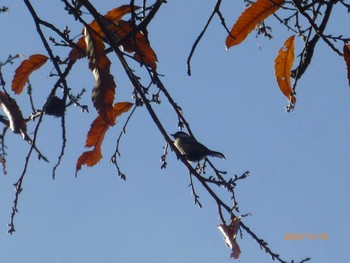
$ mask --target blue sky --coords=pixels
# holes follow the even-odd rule
[[[349,104],[350,94],[343,58],[337,55],[322,43],[317,46],[312,64],[299,83],[297,90],[297,103],[295,111],[289,114],[284,111],[287,102],[277,86],[274,76],[274,59],[283,43],[291,34],[274,25],[272,41],[251,34],[241,45],[225,50],[226,33],[217,18],[213,21],[192,59],[192,77],[187,77],[186,60],[192,45],[210,15],[216,1],[169,1],[163,6],[149,28],[149,38],[159,60],[158,69],[168,90],[183,109],[197,139],[209,147],[224,153],[228,160],[212,159],[218,168],[228,171],[229,175],[239,175],[249,169],[251,176],[237,184],[236,193],[241,213],[252,213],[243,220],[258,236],[268,242],[271,249],[287,261],[311,257],[313,262],[345,262],[348,257],[346,247],[350,231],[347,221],[350,215],[348,207],[350,180]],[[196,187],[204,207],[200,209],[193,204],[187,171],[171,152],[168,156],[167,170],[160,170],[160,160],[165,142],[144,108],[137,110],[122,141],[119,163],[127,178],[127,182],[119,181],[115,168],[108,162],[113,153],[118,135],[126,116],[122,116],[115,127],[109,131],[102,146],[104,159],[94,168],[83,168],[75,179],[75,162],[84,149],[86,134],[96,114],[90,102],[90,91],[94,84],[86,60],[81,60],[75,66],[68,80],[71,88],[78,93],[83,87],[88,90],[81,102],[90,105],[90,114],[81,113],[79,108],[70,107],[67,114],[67,151],[55,180],[51,179],[51,170],[60,151],[61,139],[59,118],[45,117],[39,136],[38,146],[50,158],[51,164],[40,162],[33,156],[26,176],[15,222],[17,231],[11,237],[6,234],[14,195],[13,185],[21,174],[29,146],[17,135],[8,133],[6,138],[8,147],[7,166],[8,174],[0,177],[0,242],[2,246],[1,261],[14,263],[55,262],[229,262],[230,252],[217,228],[219,222],[215,205],[198,183]],[[0,15],[3,32],[0,60],[4,61],[8,54],[20,53],[27,57],[32,54],[45,52],[23,2],[4,1],[11,8],[9,13]],[[81,26],[75,25],[72,18],[65,18],[62,2],[31,1],[40,16],[60,26],[71,25],[72,35],[81,33]],[[31,80],[39,105],[45,100],[55,80],[49,77],[52,66],[48,64],[33,74]],[[237,239],[242,250],[239,262],[271,262],[269,256],[263,252],[250,236],[244,233],[242,240]],[[115,57],[110,56],[115,74],[118,101],[131,101],[132,88]],[[177,119],[165,98],[162,104],[154,107],[170,134],[177,130]],[[345,34],[350,15],[338,8],[336,15],[330,22],[327,33]],[[222,11],[228,25],[232,26],[237,17],[244,9],[244,3],[223,1]],[[328,234],[329,240],[284,240],[286,233]],[[14,65],[2,68],[8,89],[14,72],[20,61],[16,61]],[[25,116],[31,113],[27,96],[15,97]],[[104,13],[117,5],[108,1],[93,1],[100,12]],[[63,57],[69,53],[68,49],[57,49],[57,53]],[[302,42],[296,38],[296,54],[301,51]],[[29,123],[29,131],[33,130],[36,123]],[[143,76],[142,70],[135,64],[135,69]],[[222,191],[223,198],[229,199]]]

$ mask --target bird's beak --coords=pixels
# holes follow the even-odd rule
[[[175,134],[169,134],[173,137],[175,137]]]

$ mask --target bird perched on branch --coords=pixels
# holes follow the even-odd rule
[[[170,134],[175,138],[174,144],[177,148],[184,156],[189,162],[198,162],[207,157],[208,156],[219,157],[217,158],[225,159],[225,155],[221,153],[216,151],[213,151],[209,149],[205,146],[186,133],[181,131],[179,131],[174,134]]]

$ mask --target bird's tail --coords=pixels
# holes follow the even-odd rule
[[[217,157],[225,160],[226,159],[224,155],[225,154],[219,153],[221,152],[211,151],[210,154],[210,156]]]

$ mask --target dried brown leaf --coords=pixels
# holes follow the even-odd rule
[[[101,116],[98,116],[93,122],[88,133],[86,141],[85,147],[94,147],[93,151],[86,151],[78,158],[76,166],[76,173],[81,169],[82,165],[92,166],[98,163],[102,158],[101,148],[104,137],[106,133],[110,126]],[[113,110],[111,118],[115,124],[116,118],[122,114],[122,113],[126,112],[131,108],[133,104],[129,102],[121,102],[117,103],[113,106]]]
[[[15,94],[19,94],[22,92],[25,85],[29,78],[30,74],[34,71],[38,69],[43,65],[45,64],[48,59],[49,58],[44,55],[38,54],[34,54],[29,57],[29,59],[23,61],[20,66],[16,69],[14,79],[13,77],[12,85],[11,87]]]
[[[102,158],[101,149],[100,147],[95,147],[93,150],[84,152],[78,159],[76,166],[76,174],[81,169],[82,165],[86,165],[89,167],[91,167],[98,163]]]
[[[276,79],[280,89],[283,93],[292,103],[296,103],[296,98],[293,93],[291,83],[291,70],[293,65],[294,59],[294,36],[291,36],[285,41],[284,46],[280,49],[278,54],[275,60],[275,73]]]
[[[116,85],[114,81],[114,77],[110,73],[110,67],[111,63],[105,53],[104,48],[105,47],[101,38],[89,29],[85,28],[84,31],[85,39],[89,61],[89,67],[94,75],[95,81],[95,85],[92,92],[92,99],[94,106],[105,121],[111,125],[114,124],[111,118],[111,115],[113,111],[113,104],[115,93]]]
[[[154,51],[151,47],[148,39],[144,33],[140,31],[132,33],[128,39],[123,40],[122,46],[125,51],[129,53],[134,53],[134,57],[137,61],[150,67],[154,69],[158,68],[156,62],[158,61],[157,57]],[[120,20],[118,26],[114,29],[119,39],[123,39],[131,32],[136,29],[135,28],[132,22]]]
[[[226,245],[231,248],[231,258],[238,259],[241,252],[239,247],[236,241],[237,234],[239,227],[240,222],[240,218],[239,217],[235,217],[231,220],[231,224],[229,225],[222,224],[218,226],[219,229],[222,233],[224,237]]]
[[[111,29],[115,27],[115,26],[124,15],[130,13],[132,10],[136,11],[141,7],[135,6],[134,5],[134,9],[131,8],[130,5],[123,5],[121,6],[113,9],[106,13],[105,17],[104,15],[104,19],[106,22],[106,26]],[[86,54],[85,49],[86,51],[86,46],[85,42],[84,37],[81,37],[76,44],[76,47],[73,47],[68,57],[72,60],[76,60],[85,57]],[[94,19],[89,25],[89,27],[94,33],[98,35],[102,38],[104,37],[102,30],[98,24]]]
[[[5,113],[9,121],[9,126],[11,130],[15,133],[21,134],[24,139],[27,137],[26,132],[27,130],[26,123],[20,110],[15,100],[13,99],[7,94],[0,91],[0,105],[3,110]]]
[[[83,37],[81,37],[76,44],[76,46],[72,48],[72,49],[69,54],[68,58],[75,61],[82,58],[86,56],[86,47],[85,38]]]
[[[284,4],[284,0],[258,0],[254,3],[245,10],[238,19],[226,39],[226,47],[229,48],[242,42],[257,25],[269,16],[275,12]]]

